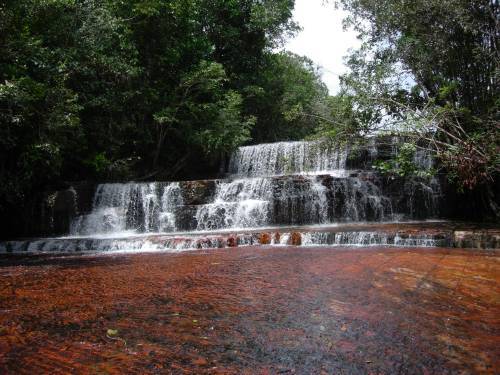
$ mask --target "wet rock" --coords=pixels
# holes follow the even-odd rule
[[[419,373],[443,374],[460,373],[494,373],[498,356],[497,314],[498,254],[472,250],[371,248],[360,251],[321,248],[313,251],[296,247],[279,247],[270,255],[258,248],[178,254],[143,254],[117,257],[101,256],[78,258],[72,257],[2,258],[2,270],[8,277],[9,286],[0,290],[0,299],[9,301],[8,321],[1,336],[3,358],[0,364],[0,374],[39,373],[41,364],[45,373],[71,372],[82,373],[102,372],[104,363],[108,373],[284,373],[308,374]],[[104,333],[110,328],[131,334],[129,347],[121,343],[103,342]],[[79,322],[79,328],[66,322]]]
[[[177,208],[174,212],[176,219],[176,225],[179,230],[186,230],[184,231],[195,230],[197,227],[197,221],[196,217],[197,207],[195,206],[182,206]]]
[[[204,366],[208,365],[208,361],[204,358],[200,357],[192,361],[193,365],[200,366]]]
[[[289,244],[295,246],[301,246],[302,242],[302,237],[301,233],[297,232],[294,232],[290,234]]]
[[[228,237],[226,241],[227,245],[227,247],[237,247],[238,245],[238,241],[237,237],[236,237],[230,236],[232,237]]]
[[[237,245],[240,246],[248,246],[256,244],[260,243],[259,242],[259,236],[255,234],[246,234],[242,235],[239,235],[235,238],[237,238]]]
[[[199,205],[209,203],[213,197],[215,193],[217,184],[217,180],[200,180],[198,181],[188,181],[180,182],[179,184],[181,188],[183,200],[185,205]]]
[[[266,245],[271,244],[271,234],[269,233],[261,233],[259,236],[259,243],[262,245]]]
[[[75,216],[91,212],[95,185],[92,183],[86,183],[76,183],[66,189],[43,193],[36,199],[36,208],[28,214],[25,214],[27,236],[53,236],[66,234],[69,232],[71,222]]]
[[[454,246],[462,248],[490,249],[500,249],[500,230],[490,229],[492,230],[472,230],[454,231]]]

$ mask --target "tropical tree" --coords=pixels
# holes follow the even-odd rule
[[[363,42],[362,47],[347,59],[352,72],[342,77],[343,94],[351,98],[354,110],[359,114],[356,126],[363,132],[370,130],[383,130],[401,133],[413,138],[413,144],[421,148],[423,143],[434,152],[456,184],[458,189],[473,189],[482,185],[492,186],[500,171],[499,151],[500,131],[499,118],[499,88],[500,56],[498,43],[500,34],[499,19],[500,12],[498,0],[457,1],[441,0],[394,1],[390,0],[343,0],[336,2],[351,14],[345,24],[357,30]]]

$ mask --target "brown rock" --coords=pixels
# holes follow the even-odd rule
[[[208,363],[206,359],[201,357],[198,358],[192,361],[193,364],[197,366],[206,366]]]
[[[302,243],[301,237],[301,233],[297,232],[293,232],[290,237],[289,243],[294,246],[300,246]]]
[[[259,243],[263,245],[266,245],[271,244],[271,235],[268,233],[261,233],[259,236]]]
[[[281,236],[282,235],[278,232],[276,232],[274,236],[274,240],[276,244],[277,243],[279,244]]]
[[[227,238],[227,246],[230,247],[236,247],[238,246],[238,242],[236,237],[231,237]]]

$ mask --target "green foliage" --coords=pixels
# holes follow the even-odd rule
[[[112,329],[108,329],[106,332],[107,336],[114,337],[116,337],[118,334],[118,330]]]
[[[345,25],[353,27],[358,31],[363,43],[361,48],[349,56],[348,63],[352,71],[341,78],[343,90],[341,95],[350,99],[356,121],[351,122],[351,133],[360,135],[381,130],[404,135],[416,145],[422,142],[433,151],[450,177],[454,178],[458,188],[474,189],[477,185],[490,184],[500,173],[497,158],[500,142],[499,112],[498,99],[500,92],[499,78],[500,58],[498,44],[498,20],[500,13],[498,1],[438,0],[397,1],[388,0],[337,0],[350,14]],[[380,164],[381,169],[393,169],[396,165],[405,165],[401,160],[390,165]],[[327,131],[337,131],[336,127],[327,127]],[[401,174],[405,168],[396,167]],[[343,120],[348,123],[349,115]]]
[[[255,117],[250,117],[243,119],[241,117],[241,108],[242,100],[241,95],[233,91],[229,91],[222,100],[214,104],[218,107],[216,110],[216,116],[208,129],[203,129],[197,132],[196,137],[200,145],[209,153],[231,152],[240,145],[250,140],[250,131],[255,123]]]
[[[23,172],[22,179],[28,184],[35,184],[39,181],[48,180],[58,177],[59,170],[62,163],[60,149],[55,145],[48,143],[32,145],[30,148],[20,155],[18,166]]]
[[[94,171],[95,175],[100,176],[105,176],[110,166],[110,162],[106,157],[104,153],[97,153],[94,158],[89,161],[88,162],[89,167]]]
[[[257,121],[253,133],[253,139],[257,142],[302,139],[314,132],[319,123],[323,104],[327,99],[328,95],[326,87],[321,81],[319,71],[309,59],[286,52],[275,54],[265,54],[265,64],[260,72],[254,86],[247,86],[244,92],[245,96],[246,112],[256,117]]]
[[[340,3],[352,14],[347,23],[355,27],[361,34],[365,42],[365,51],[370,52],[373,61],[400,63],[400,72],[407,69],[411,71],[416,84],[430,97],[437,98],[441,88],[455,86],[457,95],[453,97],[460,106],[466,106],[478,113],[489,107],[498,94],[498,78],[496,72],[498,68],[498,35],[497,22],[499,14],[499,1],[467,0],[422,0],[412,1],[372,0],[341,0]]]
[[[22,215],[31,203],[26,199],[38,191],[59,186],[67,181],[87,179],[132,179],[152,176],[171,178],[180,173],[183,178],[201,177],[199,173],[211,174],[221,156],[251,139],[263,141],[289,137],[299,138],[310,131],[300,113],[310,111],[321,89],[318,76],[311,63],[299,57],[272,52],[298,28],[291,20],[294,0],[129,0],[46,0],[8,0],[0,6],[0,178],[0,211]],[[196,162],[187,169],[181,162],[191,156]]]
[[[356,136],[363,134],[363,124],[361,121],[361,113],[354,109],[355,98],[345,93],[341,93],[337,95],[328,97],[324,102],[323,112],[313,138],[326,139],[329,143],[333,142],[338,143],[352,143],[356,140]]]
[[[417,149],[416,145],[412,143],[403,143],[400,147],[395,158],[389,161],[379,160],[374,163],[373,168],[385,174],[394,174],[403,177],[412,177],[429,178],[435,175],[436,171],[432,168],[428,169],[423,169],[415,163],[415,157]]]

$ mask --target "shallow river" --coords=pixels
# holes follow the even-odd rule
[[[148,373],[271,374],[349,374],[410,373],[414,374],[493,373],[500,370],[500,253],[457,249],[249,247],[168,254],[158,254],[6,257],[0,258],[0,373],[7,374],[98,374]]]

